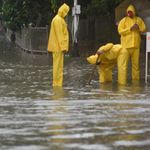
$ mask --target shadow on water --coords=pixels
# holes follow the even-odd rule
[[[112,83],[102,84],[98,84],[98,76],[95,71],[91,85],[86,85],[92,66],[88,64],[84,58],[71,58],[65,55],[64,82],[64,86],[60,87],[52,88],[51,84],[52,78],[52,68],[50,63],[46,65],[42,64],[25,63],[22,59],[22,56],[18,50],[12,48],[9,42],[1,34],[0,36],[0,108],[0,149],[3,150],[117,150],[149,150],[150,144],[150,121],[149,117],[150,113],[150,103],[149,99],[150,95],[150,91],[149,84],[145,85],[143,77],[140,83],[129,84],[126,86],[118,86],[116,80]],[[113,75],[116,76],[116,70]]]

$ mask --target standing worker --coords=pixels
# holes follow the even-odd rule
[[[126,84],[127,80],[127,70],[128,66],[129,58],[131,58],[132,68],[132,81],[139,80],[140,78],[139,59],[140,53],[141,37],[141,33],[145,32],[146,28],[145,24],[141,18],[136,16],[136,14],[135,9],[133,5],[129,5],[127,9],[127,16],[125,17],[119,22],[118,27],[118,31],[121,37],[121,44],[123,48],[123,51],[127,51],[125,55],[120,55],[118,58],[118,80],[119,80],[121,84]]]
[[[50,32],[48,43],[48,52],[52,52],[53,60],[53,86],[62,86],[63,84],[63,73],[64,57],[64,53],[68,51],[69,47],[69,36],[68,32],[67,25],[64,18],[68,14],[69,10],[70,9],[68,5],[64,3],[59,9],[57,14],[53,19],[51,23],[51,27]]]

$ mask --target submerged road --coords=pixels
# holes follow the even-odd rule
[[[102,85],[98,85],[98,78],[96,73],[94,77],[93,76],[92,85],[85,85],[92,68],[86,61],[84,58],[65,58],[64,79],[64,88],[51,88],[52,73],[52,69],[50,64],[45,65],[28,63],[23,63],[20,52],[12,48],[9,42],[7,42],[4,36],[0,34],[0,150],[150,150],[150,86],[144,84],[144,78],[143,76],[140,84],[130,84],[125,87],[118,86],[116,82]],[[114,74],[115,77],[116,72]]]

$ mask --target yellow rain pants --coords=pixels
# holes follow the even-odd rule
[[[117,65],[118,63],[118,82],[121,84],[126,84],[127,82],[127,77],[128,63],[130,58],[131,58],[132,68],[132,79],[134,83],[134,80],[139,80],[140,77],[139,62],[140,49],[136,49],[132,48],[134,49],[123,49],[121,50],[119,55],[118,56],[117,63],[118,61]]]
[[[109,63],[103,63],[99,66],[98,70],[99,76],[99,82],[101,83],[108,82],[112,81],[112,71],[116,63],[114,62],[116,61]]]
[[[62,52],[54,52],[52,53],[53,55],[53,86],[62,86],[63,82],[63,71],[64,57],[64,53]]]
[[[122,48],[122,49],[119,54],[117,60],[118,74],[118,83],[123,84],[121,85],[125,85],[127,82],[127,72],[128,66],[129,56],[129,52]]]

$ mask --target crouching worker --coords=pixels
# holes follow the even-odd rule
[[[108,82],[112,81],[112,73],[113,69],[117,63],[118,69],[118,83],[122,84],[126,84],[126,74],[124,69],[122,67],[124,66],[120,66],[119,59],[123,59],[124,55],[126,55],[126,51],[123,50],[121,45],[119,44],[107,43],[109,44],[104,45],[100,47],[95,55],[92,55],[87,58],[87,61],[91,64],[96,64],[96,62],[98,66],[99,80],[100,83]],[[121,73],[125,72],[124,73],[124,74]]]

